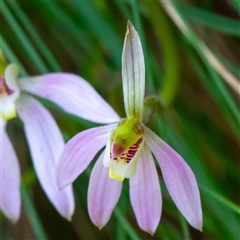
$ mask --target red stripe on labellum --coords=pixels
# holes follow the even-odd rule
[[[130,162],[135,155],[138,150],[143,139],[141,137],[135,144],[130,147],[129,148],[126,152],[122,153],[119,157],[115,157],[113,160],[119,161],[117,160],[124,160],[128,163]],[[112,159],[112,155],[110,151],[110,156]],[[119,158],[120,156],[120,159]]]

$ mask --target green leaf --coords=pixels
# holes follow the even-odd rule
[[[25,69],[20,62],[16,56],[8,45],[3,36],[0,33],[0,37],[2,45],[3,55],[6,56],[7,59],[6,59],[8,63],[16,63],[18,65],[21,77],[22,76],[26,76],[28,75]]]
[[[223,204],[230,209],[235,212],[239,214],[240,216],[240,206],[238,206],[232,202],[227,199],[223,196],[214,191],[213,190],[203,186],[200,186],[200,189],[208,194],[218,201]]]
[[[114,61],[116,67],[120,66],[121,62],[121,58],[122,46],[121,42],[113,28],[107,20],[99,13],[101,13],[93,3],[94,2],[88,1],[79,2],[77,1],[71,1],[70,3],[74,6],[75,10],[79,13],[79,17],[84,20],[84,21],[87,26],[89,31],[91,31],[95,36],[96,34],[104,47],[109,53],[111,57],[111,60]]]
[[[177,48],[177,44],[174,37],[172,29],[169,23],[166,15],[163,9],[158,2],[147,2],[143,1],[148,10],[149,16],[153,25],[163,51],[163,56],[165,68],[165,74],[163,82],[163,86],[161,90],[160,95],[166,105],[171,105],[175,97],[179,84],[180,69],[179,64],[179,56]],[[148,81],[150,80],[152,79],[148,79]]]
[[[128,221],[127,222],[121,211],[118,207],[115,207],[114,211],[113,212],[115,216],[119,222],[119,225],[120,223],[122,227],[129,236],[132,239],[136,240],[140,239],[131,226]]]
[[[187,20],[194,22],[205,27],[220,31],[226,34],[240,37],[240,22],[236,20],[208,11],[197,7],[185,4],[177,4],[179,11],[185,16]]]
[[[203,161],[200,157],[197,146],[195,144],[195,140],[196,136],[192,133],[191,129],[186,125],[182,135],[177,131],[173,121],[168,114],[163,116],[162,118],[156,117],[157,127],[161,134],[161,138],[169,143],[184,159],[189,165],[193,171],[196,176],[198,183],[199,184],[211,189],[212,188],[216,189],[218,187],[210,173],[206,170],[206,166],[204,166]],[[216,201],[208,194],[201,195],[202,200],[212,213],[215,220],[221,225],[222,231],[218,237],[224,237],[227,239],[231,239],[232,236],[237,236],[237,231],[236,227],[239,223],[239,219],[237,219],[234,213],[224,206],[220,203]],[[228,220],[226,223],[226,218]],[[221,209],[221,211],[218,210]],[[203,217],[204,220],[204,214]]]
[[[21,23],[24,27],[35,43],[41,53],[45,59],[50,65],[53,70],[56,71],[61,71],[61,68],[59,64],[51,52],[48,48],[46,44],[41,38],[35,29],[30,21],[27,17],[27,16],[22,10],[17,2],[18,1],[10,1],[8,2],[15,14],[17,16]]]
[[[187,55],[189,59],[189,60],[195,69],[200,79],[205,85],[207,89],[210,93],[211,95],[217,103],[220,108],[228,121],[229,125],[233,128],[233,132],[238,138],[238,123],[235,116],[238,114],[236,112],[234,117],[232,113],[232,112],[224,98],[222,96],[221,92],[216,89],[216,87],[212,79],[206,72],[200,62],[194,55],[191,50],[186,50]],[[225,87],[223,84],[222,89]],[[217,80],[221,81],[220,79]],[[229,98],[231,98],[230,95]]]
[[[184,240],[189,240],[191,239],[189,229],[188,224],[185,219],[181,214],[179,211],[179,220],[180,218],[181,225],[183,232]]]
[[[77,41],[77,46],[82,48],[85,51],[91,56],[97,55],[94,51],[94,50],[90,44],[85,32],[81,29],[79,25],[75,24],[70,15],[67,14],[56,2],[52,1],[45,1],[41,0],[36,2],[38,5],[42,10],[43,14],[45,14],[48,19],[49,22],[53,21],[49,27],[56,31],[56,29],[59,29],[61,34],[60,37],[73,40]]]
[[[34,232],[37,239],[42,240],[42,239],[46,240],[48,239],[44,231],[44,229],[38,216],[35,208],[33,203],[32,202],[24,183],[22,183],[21,186],[21,190],[22,202],[30,223],[32,227]]]
[[[227,112],[229,120],[231,117],[231,125],[233,128],[234,135],[238,133],[235,131],[236,127],[235,126],[239,124],[239,111],[237,106],[225,85],[225,84],[220,77],[212,65],[209,60],[203,52],[203,50],[205,46],[198,38],[193,31],[186,20],[178,6],[174,1],[171,1],[167,3],[168,7],[170,7],[172,11],[176,11],[175,15],[176,14],[178,14],[178,17],[182,20],[181,27],[182,29],[186,29],[183,32],[187,40],[195,50],[198,54],[202,61],[207,71],[211,81],[208,85],[212,85],[212,87],[214,87],[217,94],[220,94],[224,101],[226,105],[230,110],[230,114],[228,114]],[[201,79],[205,84],[206,82],[202,77]]]
[[[2,13],[5,17],[8,22],[15,33],[16,36],[30,58],[29,61],[32,60],[33,64],[35,63],[41,73],[45,73],[48,72],[47,68],[43,61],[42,60],[39,55],[34,48],[32,44],[25,34],[20,26],[16,20],[13,15],[10,11],[6,3],[7,2],[2,1],[2,6],[1,11]]]
[[[238,14],[240,14],[240,1],[238,0],[229,0],[228,3],[235,9]]]

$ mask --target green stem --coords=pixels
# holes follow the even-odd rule
[[[155,30],[157,35],[160,40],[163,52],[163,57],[165,64],[165,78],[163,84],[162,90],[161,90],[160,94],[164,102],[168,105],[172,103],[176,94],[179,82],[179,60],[176,42],[175,41],[169,24],[165,13],[160,4],[156,1],[147,2],[143,1],[143,2],[148,9],[149,13],[149,17]]]

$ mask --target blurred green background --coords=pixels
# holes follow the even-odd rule
[[[22,208],[20,220],[15,224],[11,223],[1,214],[1,239],[115,239],[119,240],[136,239],[171,239],[175,240],[186,239],[240,239],[240,191],[239,182],[240,178],[239,161],[240,157],[239,138],[239,76],[240,49],[239,45],[240,27],[239,18],[240,8],[239,1],[220,1],[208,0],[160,2],[156,1],[42,1],[1,1],[1,47],[7,61],[16,63],[21,67],[20,76],[30,76],[53,72],[71,72],[79,75],[88,81],[113,107],[121,117],[125,117],[123,102],[121,76],[121,55],[127,20],[131,20],[140,35],[144,51],[146,67],[146,96],[153,95],[159,96],[163,104],[161,111],[155,114],[149,126],[153,130],[182,155],[195,173],[200,189],[203,211],[203,232],[198,231],[189,226],[171,200],[163,182],[160,169],[157,164],[163,195],[163,209],[161,221],[153,237],[139,229],[129,199],[128,180],[124,180],[124,186],[120,200],[109,222],[101,231],[91,223],[87,210],[87,191],[89,176],[93,163],[74,183],[76,209],[72,222],[68,222],[59,215],[47,199],[40,186],[33,169],[21,122],[18,118],[9,121],[7,129],[20,161],[22,178]],[[70,115],[45,100],[40,100],[52,113],[57,121],[66,141],[80,131],[98,125]],[[217,68],[206,53],[205,44],[221,65]],[[168,6],[175,11],[174,15],[169,15],[162,6]],[[183,31],[176,26],[181,22],[184,26]],[[230,78],[235,84],[227,84]],[[172,21],[178,17],[177,22]]]

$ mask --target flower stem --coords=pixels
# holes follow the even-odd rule
[[[177,47],[166,15],[163,9],[159,3],[153,1],[149,2],[143,1],[143,2],[148,9],[149,13],[149,17],[155,29],[157,35],[161,42],[163,53],[163,57],[165,64],[165,77],[160,95],[166,105],[170,105],[174,99],[178,87],[179,79],[179,61]]]

